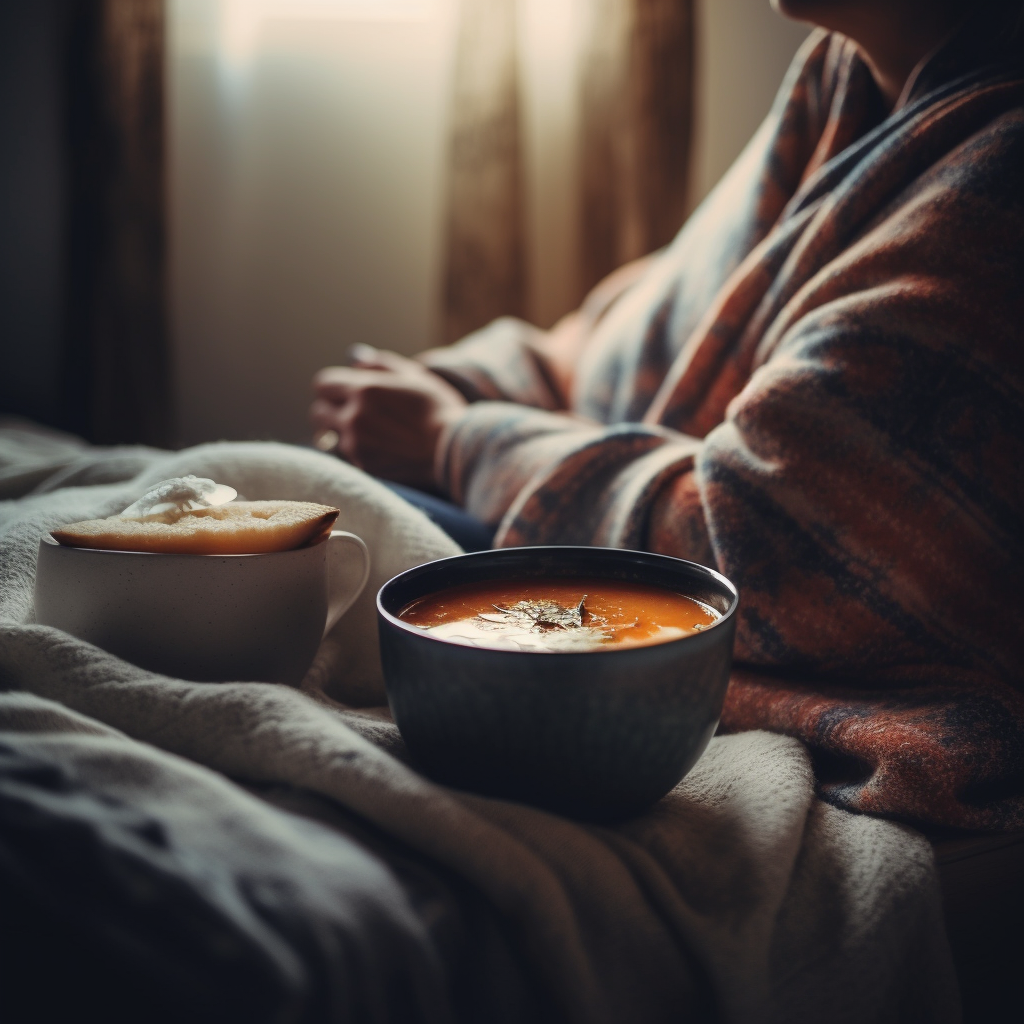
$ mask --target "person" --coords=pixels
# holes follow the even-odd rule
[[[329,367],[316,376],[311,417],[317,432],[333,431],[340,454],[375,475],[441,494],[496,531],[495,545],[588,544],[647,549],[716,566],[741,588],[736,663],[722,718],[726,729],[766,728],[798,736],[811,747],[824,797],[842,806],[939,827],[982,829],[1024,828],[1024,409],[1024,4],[1014,0],[772,0],[782,13],[820,26],[801,47],[765,124],[669,247],[615,273],[550,332],[508,318],[415,360],[365,349],[352,367]]]

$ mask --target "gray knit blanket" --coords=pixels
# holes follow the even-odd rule
[[[420,513],[359,471],[313,451],[272,444],[214,444],[171,454],[147,449],[95,449],[63,436],[8,422],[0,427],[0,862],[0,901],[19,933],[0,958],[0,981],[46,1003],[62,973],[78,970],[76,998],[101,1000],[96,979],[111,971],[139,1020],[407,1021],[734,1022],[956,1021],[960,1015],[930,844],[907,826],[839,810],[816,799],[808,752],[794,739],[759,732],[717,737],[685,780],[646,814],[614,827],[581,824],[536,809],[443,788],[416,772],[387,711],[374,624],[374,592],[393,573],[459,549]],[[38,539],[60,524],[119,512],[159,479],[189,473],[215,478],[251,499],[313,500],[341,508],[340,526],[365,538],[374,559],[368,590],[326,639],[300,689],[234,680],[205,685],[154,675],[49,627],[33,624],[33,580]],[[79,951],[55,961],[54,941]]]

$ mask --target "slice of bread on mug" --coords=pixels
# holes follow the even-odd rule
[[[213,507],[185,511],[177,510],[136,518],[118,516],[75,523],[52,531],[53,538],[65,546],[140,552],[202,554],[253,554],[290,550],[318,541],[330,532],[339,514],[339,509],[314,503],[290,501],[237,501]]]

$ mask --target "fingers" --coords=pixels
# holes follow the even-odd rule
[[[385,352],[363,343],[356,343],[351,346],[347,355],[347,362],[349,366],[367,369],[387,369],[388,367],[384,359]]]
[[[339,444],[340,438],[337,432],[332,429],[329,429],[314,433],[313,444],[319,450],[326,453],[332,453],[337,451]]]
[[[312,380],[312,389],[315,395],[319,396],[327,389],[336,390],[347,386],[352,372],[351,368],[333,366],[317,371]]]
[[[314,446],[321,451],[328,453],[338,452],[340,436],[335,423],[338,407],[317,398],[312,404],[309,411],[309,419],[311,426]]]
[[[375,384],[386,384],[389,377],[389,371],[375,370],[351,367],[328,367],[315,374],[313,381],[313,390],[316,397],[338,404],[348,401],[355,393]]]
[[[323,450],[334,451],[361,469],[390,479],[431,483],[437,439],[447,419],[461,414],[467,402],[458,391],[423,365],[393,353],[375,353],[376,366],[326,367],[315,376],[310,416],[315,444]]]
[[[422,371],[422,364],[392,351],[380,349],[361,343],[356,343],[350,349],[348,355],[348,361],[351,367],[363,369],[372,369],[396,372],[409,371]]]
[[[310,408],[309,419],[313,429],[314,445],[322,451],[336,453],[357,466],[361,465],[358,458],[356,433],[353,428],[354,420],[358,413],[354,403],[338,405],[322,399],[315,399]]]
[[[340,410],[339,406],[323,399],[318,398],[310,405],[309,418],[313,428],[321,430],[336,429],[336,421]]]
[[[366,345],[354,345],[351,352],[354,365],[326,367],[313,376],[312,389],[316,396],[340,404],[350,399],[357,391],[375,387],[386,389],[426,389],[442,395],[450,400],[461,398],[453,388],[420,363],[393,352],[378,350]]]

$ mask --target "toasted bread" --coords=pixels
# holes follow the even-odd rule
[[[165,553],[210,554],[252,554],[291,550],[316,541],[330,531],[340,513],[338,509],[313,503],[289,501],[253,501],[232,503],[188,511],[179,511],[138,518],[113,517],[74,523],[52,532],[52,536],[62,545],[98,549]]]

